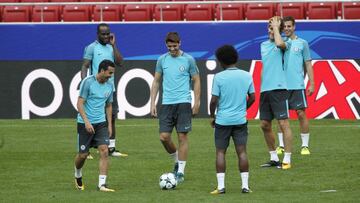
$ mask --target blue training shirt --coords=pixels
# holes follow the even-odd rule
[[[285,60],[284,62],[287,82],[287,88],[290,90],[305,89],[304,78],[304,67],[305,61],[307,61],[311,60],[310,52],[308,44],[306,40],[299,38],[297,38],[293,40],[289,39],[291,43],[290,48],[285,51],[285,56],[284,54]]]
[[[219,102],[217,108],[216,123],[222,125],[237,125],[246,123],[247,95],[255,92],[252,77],[248,72],[239,69],[235,67],[231,67],[233,68],[228,68],[214,76],[212,90],[212,95],[219,97]]]
[[[274,41],[268,40],[261,43],[261,58],[263,66],[262,70],[261,85],[261,92],[274,90],[279,89],[287,89],[286,79],[285,76],[285,71],[283,61],[283,50],[282,50],[276,46]],[[286,43],[287,47],[289,47],[289,43],[287,40]]]
[[[114,56],[113,49],[112,45],[109,44],[103,45],[96,40],[92,43],[85,47],[84,54],[83,58],[91,61],[91,64],[90,75],[96,75],[98,72],[99,68],[99,64],[105,59],[114,62]],[[114,74],[109,80],[113,85],[115,90],[114,78]]]
[[[180,56],[174,57],[169,53],[164,54],[159,57],[157,61],[155,72],[162,74],[163,81],[162,85],[163,89],[162,104],[170,104],[187,103],[191,103],[191,77],[200,73],[193,57],[186,53],[182,52]]]
[[[80,86],[79,97],[82,97],[85,101],[84,106],[84,110],[87,117],[90,123],[94,124],[95,123],[100,123],[106,121],[105,114],[105,104],[113,102],[113,86],[110,81],[103,83],[99,83],[96,79],[96,75],[92,75],[87,77],[81,82]],[[84,123],[80,113],[78,113],[77,122]]]

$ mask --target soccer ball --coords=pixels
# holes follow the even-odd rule
[[[159,181],[159,185],[161,189],[165,190],[174,189],[176,187],[177,183],[175,177],[176,176],[172,173],[165,173],[161,175]]]

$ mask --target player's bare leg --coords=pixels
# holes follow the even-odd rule
[[[304,155],[310,155],[309,144],[309,135],[310,137],[309,128],[309,122],[306,115],[305,111],[302,109],[300,109],[296,111],[297,113],[300,126],[300,134],[302,142],[301,150],[301,154]]]

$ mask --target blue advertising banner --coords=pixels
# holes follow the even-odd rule
[[[118,46],[127,60],[156,60],[158,56],[167,51],[163,41],[167,32],[172,31],[178,31],[182,39],[182,49],[200,60],[213,59],[216,48],[224,44],[233,44],[239,52],[241,59],[246,60],[260,59],[259,47],[261,42],[267,39],[266,22],[241,22],[237,23],[215,22],[213,23],[140,23],[110,24],[111,30],[116,34]],[[82,59],[84,47],[96,39],[96,24],[0,24],[0,57],[1,61],[74,60]],[[360,21],[346,21],[312,22],[300,22],[296,23],[297,35],[309,42],[312,59],[360,59]]]

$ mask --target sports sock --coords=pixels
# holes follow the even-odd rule
[[[270,155],[270,160],[275,161],[279,161],[279,159],[276,151],[269,151]]]
[[[179,166],[178,171],[178,173],[180,173],[184,174],[184,170],[186,165],[186,161],[178,161]]]
[[[291,162],[291,153],[285,152],[284,154],[283,163],[290,164]]]
[[[80,169],[82,168],[78,169],[75,167],[74,166],[75,170],[75,178],[79,178],[82,177],[82,169]]]
[[[307,133],[302,133],[300,134],[302,142],[302,147],[308,147],[309,143],[309,135],[311,134]]]
[[[240,172],[241,179],[242,183],[242,188],[244,188],[249,189],[248,182],[249,176],[249,172]]]
[[[284,147],[283,137],[283,133],[278,133],[279,146],[282,147]]]
[[[170,154],[170,156],[174,161],[176,164],[178,161],[178,151],[177,151],[174,153]]]
[[[99,189],[101,186],[106,184],[106,180],[107,176],[105,175],[99,175],[99,181],[98,185]]]
[[[216,174],[217,178],[218,185],[217,188],[219,190],[225,188],[225,182],[224,184],[225,180],[225,173],[218,173]]]
[[[108,148],[115,148],[115,143],[116,143],[115,139],[111,139],[109,140],[110,142]]]

